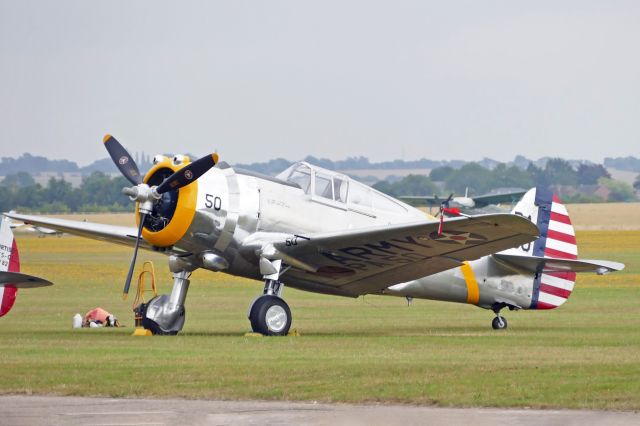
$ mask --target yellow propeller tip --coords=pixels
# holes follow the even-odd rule
[[[103,138],[103,143],[106,143],[112,136],[110,134],[106,134]]]
[[[218,164],[219,157],[217,153],[213,153],[212,156],[214,163]]]

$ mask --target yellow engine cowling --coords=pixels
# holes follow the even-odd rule
[[[161,229],[157,231],[150,230],[145,226],[142,231],[142,237],[151,244],[158,247],[168,247],[173,245],[179,241],[185,235],[191,224],[195,214],[198,189],[198,184],[195,180],[194,182],[179,189],[177,203],[172,217],[167,225]],[[150,182],[157,173],[167,170],[172,173],[181,169],[190,163],[190,159],[185,156],[183,161],[179,164],[175,164],[171,159],[166,157],[156,164],[148,171],[144,177],[143,182],[150,185],[157,185],[162,182]],[[139,204],[136,202],[136,222],[139,226],[140,217],[139,210]]]

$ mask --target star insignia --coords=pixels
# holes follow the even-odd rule
[[[454,234],[447,232],[443,232],[438,240],[439,241],[446,242],[444,241],[449,241],[463,245],[467,244],[466,243],[470,238],[471,234],[468,232],[458,234]]]
[[[465,245],[469,243],[474,244],[480,243],[487,240],[486,238],[480,235],[467,232],[455,231],[443,231],[440,235],[436,232],[430,234],[431,239],[440,242],[450,244],[454,244]]]

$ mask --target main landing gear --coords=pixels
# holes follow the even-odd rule
[[[169,266],[174,278],[174,284],[170,295],[160,295],[153,298],[148,303],[139,305],[136,309],[136,316],[141,318],[142,326],[146,329],[151,331],[155,335],[176,335],[184,326],[186,311],[184,305],[190,282],[189,277],[195,268],[191,263],[184,259],[176,256],[170,256],[169,261]]]
[[[186,311],[184,306],[189,286],[191,272],[199,266],[188,257],[169,256],[169,266],[174,278],[174,285],[170,295],[160,295],[153,298],[147,303],[139,305],[135,309],[136,317],[144,328],[151,331],[155,335],[174,335],[181,331],[185,322]],[[249,309],[248,315],[253,331],[262,335],[277,336],[288,335],[292,322],[292,317],[290,309],[286,302],[281,298],[284,285],[278,278],[281,273],[281,260],[269,261],[265,259],[261,268],[265,281],[263,294],[255,300]]]
[[[268,278],[265,282],[263,294],[255,300],[249,309],[248,317],[250,321],[252,329],[255,333],[271,336],[280,336],[287,335],[291,326],[292,318],[290,309],[286,302],[281,298],[282,291],[284,286],[281,282]]]

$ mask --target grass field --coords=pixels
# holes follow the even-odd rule
[[[508,312],[509,330],[497,332],[490,329],[491,312],[465,305],[417,300],[408,308],[404,299],[369,296],[355,300],[307,293],[289,289],[284,290],[301,337],[259,338],[243,336],[250,329],[245,310],[261,289],[261,283],[196,270],[187,300],[187,321],[182,334],[175,337],[132,337],[131,301],[122,301],[119,296],[131,253],[127,248],[68,236],[39,239],[25,233],[18,237],[24,272],[46,277],[57,284],[53,287],[20,291],[13,311],[0,320],[0,393],[247,399],[311,400],[349,402],[393,402],[450,406],[555,407],[639,410],[640,400],[640,231],[585,231],[578,234],[582,257],[617,260],[628,264],[623,272],[602,277],[582,275],[568,304],[554,311]],[[129,327],[118,329],[71,329],[72,316],[100,305],[116,314]],[[170,279],[163,256],[144,252],[139,260],[155,260],[161,293],[170,291]]]
[[[640,230],[640,203],[586,203],[582,204],[569,204],[566,206],[571,217],[572,222],[577,230]]]

